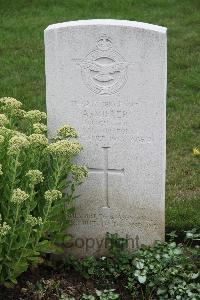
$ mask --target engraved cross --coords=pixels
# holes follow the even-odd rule
[[[102,147],[104,152],[104,168],[88,168],[90,173],[100,173],[104,174],[104,197],[107,209],[108,208],[110,208],[109,202],[108,189],[108,175],[111,174],[119,174],[124,175],[124,169],[109,169],[108,166],[108,149],[111,147]]]

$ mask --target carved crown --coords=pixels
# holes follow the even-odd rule
[[[110,38],[108,36],[104,35],[102,36],[101,36],[97,42],[97,48],[103,51],[109,50],[112,46],[112,42]]]

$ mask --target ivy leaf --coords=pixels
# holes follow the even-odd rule
[[[173,251],[174,254],[178,255],[182,254],[182,249],[179,248],[175,248]]]
[[[96,290],[96,294],[99,298],[102,294],[102,291]]]
[[[187,232],[186,234],[186,238],[191,239],[193,238],[194,234],[190,232]]]
[[[198,278],[199,277],[199,273],[200,272],[191,274],[191,278],[194,279]]]
[[[157,295],[162,295],[166,293],[167,291],[167,289],[165,288],[158,288],[157,293]]]
[[[136,264],[136,268],[141,270],[142,269],[144,268],[144,263],[140,261],[136,261],[135,266]]]
[[[138,275],[138,281],[142,284],[146,282],[147,277],[144,275],[145,276],[140,275],[139,277]]]

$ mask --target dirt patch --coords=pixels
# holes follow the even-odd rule
[[[75,299],[80,299],[83,294],[95,294],[95,289],[101,289],[99,290],[114,288],[120,295],[120,299],[125,300],[132,299],[125,287],[125,284],[122,278],[115,283],[105,282],[101,282],[101,285],[97,282],[83,278],[80,274],[74,271],[65,271],[61,269],[57,268],[57,269],[45,266],[40,266],[40,267],[29,270],[25,273],[19,278],[18,283],[13,289],[8,289],[0,285],[0,299],[3,300],[60,300],[62,295],[66,295],[68,296],[75,297]]]

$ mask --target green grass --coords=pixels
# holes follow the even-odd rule
[[[200,145],[200,102],[198,86],[200,79],[198,72],[200,59],[199,50],[200,41],[198,29],[200,4],[199,0],[109,0],[103,1],[95,0],[0,0],[0,96],[12,96],[22,101],[27,109],[34,108],[45,109],[44,47],[43,42],[43,31],[49,24],[71,20],[97,18],[111,18],[136,20],[160,25],[168,27],[168,92],[167,115],[167,174],[166,197],[166,228],[185,229],[200,225],[200,184],[199,159],[192,156],[192,148]]]

